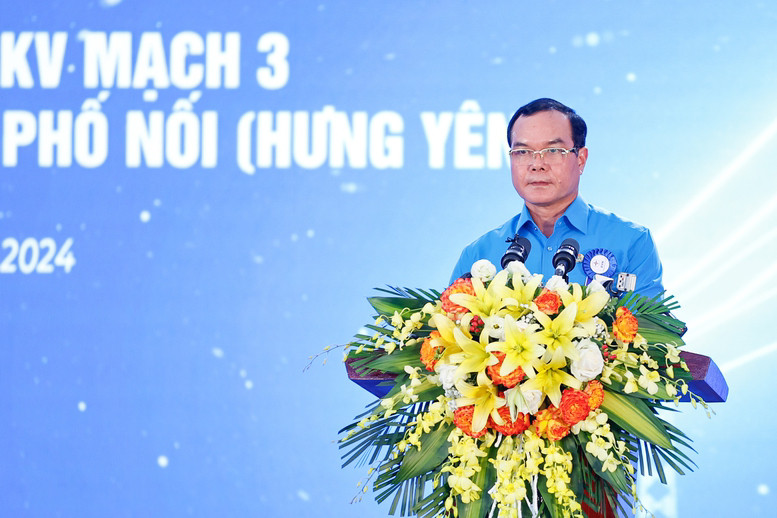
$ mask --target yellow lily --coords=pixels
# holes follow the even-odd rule
[[[475,292],[475,296],[464,293],[455,293],[450,296],[450,301],[468,309],[474,314],[484,318],[497,313],[503,306],[502,298],[506,289],[506,284],[508,277],[508,272],[502,269],[491,281],[487,289],[479,279],[473,277],[471,280],[473,288]]]
[[[488,344],[486,350],[490,352],[501,352],[505,354],[505,358],[499,372],[499,376],[507,376],[520,366],[528,377],[534,377],[536,367],[540,364],[539,359],[546,350],[532,339],[538,328],[537,324],[530,324],[523,330],[512,316],[506,314],[504,318],[505,328],[505,341]]]
[[[461,381],[456,384],[456,387],[463,396],[456,399],[456,403],[459,407],[471,405],[474,405],[474,411],[472,423],[472,428],[473,432],[479,432],[486,426],[489,415],[501,426],[505,422],[496,410],[505,404],[505,400],[498,396],[497,389],[490,380],[484,371],[480,371],[477,376],[477,385],[473,386]]]
[[[550,398],[551,402],[558,408],[561,400],[561,384],[580,390],[581,382],[562,369],[567,365],[561,348],[555,350],[550,362],[540,366],[536,375],[521,385],[522,390],[539,390]]]
[[[563,356],[575,360],[579,357],[579,353],[571,340],[588,335],[584,330],[574,326],[577,312],[577,304],[573,302],[569,305],[554,319],[551,318],[537,309],[536,305],[532,305],[532,309],[535,317],[542,326],[542,330],[532,335],[532,339],[546,346],[546,351],[543,357],[543,361],[547,362],[551,356],[556,354],[557,349],[563,351]]]
[[[461,330],[453,321],[443,314],[436,313],[431,316],[430,321],[440,334],[440,338],[432,339],[432,344],[435,348],[440,346],[444,347],[443,353],[441,359],[446,359],[451,355],[461,352],[461,348],[458,344],[455,336],[454,331],[458,330],[466,335],[471,337],[468,330]]]
[[[481,333],[479,342],[473,340],[464,334],[461,329],[455,328],[453,332],[457,345],[461,351],[450,355],[448,361],[454,365],[458,365],[457,376],[463,376],[470,372],[484,372],[486,368],[490,365],[498,363],[498,359],[490,354],[486,349],[489,339],[487,333]]]
[[[589,291],[588,295],[584,298],[582,296],[582,289],[579,284],[571,283],[572,292],[566,291],[559,292],[565,307],[575,303],[577,306],[577,311],[575,317],[575,322],[584,328],[589,335],[593,334],[595,330],[596,317],[608,302],[610,298],[609,294],[605,291]]]
[[[535,293],[542,281],[542,275],[533,275],[525,285],[520,275],[514,275],[512,279],[513,289],[506,288],[503,299],[503,305],[509,313],[518,318],[529,312],[527,307],[533,301]]]

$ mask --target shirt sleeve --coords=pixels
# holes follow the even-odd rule
[[[662,282],[662,265],[656,247],[649,230],[645,229],[628,250],[628,272],[637,275],[635,292],[650,297],[655,297],[665,291]]]

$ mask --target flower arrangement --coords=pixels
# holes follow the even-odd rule
[[[635,465],[665,482],[664,463],[682,474],[692,463],[682,448],[690,448],[684,434],[657,415],[659,411],[688,392],[689,371],[679,354],[684,324],[668,313],[679,306],[670,299],[648,299],[633,293],[614,299],[595,281],[585,287],[553,277],[543,286],[542,276],[529,273],[522,263],[515,261],[499,272],[489,261],[477,261],[468,276],[457,280],[443,292],[392,288],[380,290],[388,295],[368,299],[378,314],[375,323],[346,346],[346,361],[361,374],[379,371],[396,375],[387,384],[385,394],[341,432],[344,466],[356,461],[369,464],[376,499],[380,502],[393,497],[389,513],[400,515],[478,517],[554,517],[610,516],[625,513],[624,502],[636,508]],[[692,404],[706,404],[691,393]]]

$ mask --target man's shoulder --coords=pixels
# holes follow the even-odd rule
[[[627,233],[636,237],[643,234],[650,234],[649,229],[645,226],[621,216],[607,209],[588,203],[587,204],[589,211],[588,216],[589,232],[613,231]]]
[[[505,222],[501,225],[485,233],[470,243],[465,249],[475,249],[487,246],[491,246],[495,241],[499,241],[502,245],[508,237],[513,237],[515,227],[520,216],[520,213]]]
[[[500,259],[507,248],[507,239],[513,237],[517,224],[521,214],[520,213],[501,225],[487,232],[476,239],[464,248],[454,269],[451,281],[452,282],[458,277],[467,272],[475,261],[481,259],[487,258],[494,264],[499,264]]]

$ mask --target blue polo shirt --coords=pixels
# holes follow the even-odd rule
[[[472,264],[479,259],[487,259],[500,269],[501,259],[509,245],[506,241],[517,233],[531,241],[531,251],[525,265],[531,273],[541,273],[546,282],[554,273],[552,259],[562,242],[568,238],[574,238],[580,245],[580,255],[591,257],[604,256],[614,260],[615,270],[613,276],[619,273],[631,273],[637,275],[635,292],[652,297],[662,292],[662,267],[654,242],[648,229],[618,217],[612,213],[586,203],[578,196],[558,220],[550,237],[546,237],[534,222],[525,205],[520,213],[501,226],[485,234],[464,249],[454,269],[451,281],[470,271]],[[569,275],[569,282],[585,284],[587,276],[582,265],[579,261]]]

